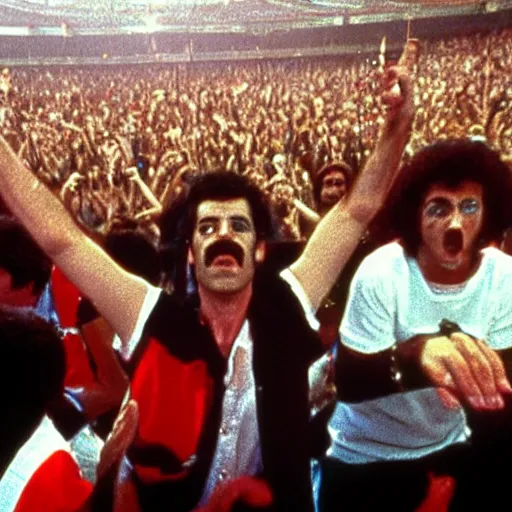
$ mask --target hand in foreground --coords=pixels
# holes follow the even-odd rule
[[[205,506],[195,510],[195,512],[229,512],[237,501],[241,501],[252,507],[266,507],[272,503],[272,495],[268,484],[262,480],[254,477],[243,476],[233,480],[221,483],[215,489],[210,498]]]
[[[100,510],[108,510],[114,512],[141,512],[135,488],[130,478],[121,474],[121,467],[124,456],[136,435],[138,424],[138,405],[134,400],[130,400],[124,407],[118,416],[111,432],[101,452],[100,459],[97,470],[97,482],[85,508],[80,512],[94,512]]]
[[[499,356],[482,341],[457,331],[449,336],[437,336],[426,340],[420,354],[420,366],[433,385],[439,388],[440,397],[446,406],[452,408],[460,407],[459,400],[470,405],[475,410],[494,410],[503,409],[504,405],[503,395],[512,393],[512,389],[506,375],[503,364]]]

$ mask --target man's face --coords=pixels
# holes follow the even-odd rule
[[[470,266],[475,255],[477,241],[482,228],[484,216],[483,193],[482,186],[476,182],[464,181],[457,188],[451,189],[441,184],[435,184],[431,186],[426,195],[420,211],[420,225],[422,242],[419,251],[420,258],[427,266],[440,268],[449,273]]]
[[[191,248],[189,252],[189,263],[195,265],[195,273],[199,286],[209,291],[228,294],[239,292],[248,286],[253,279],[256,263],[263,261],[265,253],[265,247],[263,242],[257,243],[255,229],[249,205],[246,199],[240,198],[220,201],[216,200],[206,200],[199,204],[197,211],[197,219],[193,234]]]
[[[325,206],[332,206],[338,202],[346,193],[347,186],[346,183],[346,179],[344,173],[340,171],[330,171],[322,178],[322,187],[320,197],[321,204]]]

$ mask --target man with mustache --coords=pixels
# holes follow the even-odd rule
[[[390,196],[389,218],[399,240],[380,247],[363,261],[354,278],[340,332],[341,340],[336,375],[339,400],[330,421],[331,444],[323,464],[323,484],[320,500],[322,510],[334,510],[333,505],[342,501],[350,510],[392,509],[402,511],[416,511],[429,489],[437,489],[435,498],[442,500],[429,510],[495,510],[505,497],[507,483],[498,460],[510,461],[511,393],[510,368],[504,369],[512,353],[512,258],[488,245],[498,241],[511,219],[510,200],[512,181],[509,169],[491,149],[481,142],[455,140],[435,143],[419,152],[403,169]]]
[[[307,368],[322,349],[309,324],[315,324],[313,314],[357,244],[362,233],[383,202],[409,136],[413,109],[407,72],[391,67],[384,77],[383,100],[387,106],[387,115],[376,149],[346,199],[328,213],[320,223],[300,258],[280,277],[267,275],[264,265],[266,240],[270,235],[269,214],[261,192],[235,173],[205,173],[190,188],[181,238],[189,243],[188,255],[197,283],[197,296],[187,299],[167,294],[122,270],[76,226],[59,201],[21,164],[4,140],[0,138],[0,189],[5,200],[52,259],[94,303],[101,315],[108,320],[122,341],[121,353],[131,366],[131,396],[139,403],[139,427],[137,437],[129,452],[125,474],[131,473],[143,510],[188,511],[206,504],[218,486],[242,486],[246,476],[261,475],[270,489],[274,510],[299,512],[312,510],[308,454],[308,393]],[[247,499],[246,493],[225,491],[253,503],[267,504],[269,499]],[[164,217],[162,227],[164,244],[166,228]]]

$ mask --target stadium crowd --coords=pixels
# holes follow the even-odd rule
[[[2,133],[30,168],[57,192],[83,225],[104,233],[115,219],[130,217],[149,227],[160,210],[172,203],[186,177],[202,169],[224,169],[247,175],[261,186],[279,212],[283,239],[302,237],[289,198],[297,198],[313,209],[312,183],[318,171],[328,162],[345,161],[356,174],[371,152],[384,117],[376,96],[379,70],[376,56],[237,63],[207,63],[119,68],[16,69],[3,76],[0,121]],[[415,99],[418,109],[407,155],[436,140],[451,137],[482,136],[507,159],[512,158],[510,114],[512,89],[509,76],[511,32],[506,31],[424,42],[415,73]]]
[[[507,71],[511,65],[512,29],[422,42],[418,58],[407,71],[382,55],[334,58],[117,67],[5,68],[0,74],[0,238],[5,249],[0,260],[0,359],[12,362],[12,377],[6,365],[3,389],[24,380],[5,406],[15,423],[3,427],[4,438],[15,441],[0,454],[0,510],[24,511],[164,510],[218,512],[255,509],[311,511],[329,512],[344,502],[352,511],[394,507],[404,512],[463,511],[471,504],[498,503],[506,494],[506,482],[497,465],[509,456],[511,342],[510,257],[498,250],[512,219],[508,198],[512,190],[512,83]],[[279,278],[271,274],[269,234],[281,242],[292,242],[293,253],[278,264]],[[306,379],[309,367],[319,357],[319,366]],[[26,355],[19,339],[30,340]],[[27,379],[19,379],[26,358]]]

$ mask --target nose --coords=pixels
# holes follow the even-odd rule
[[[227,219],[223,219],[220,224],[218,235],[221,237],[225,237],[229,235],[231,231],[230,226],[229,220]]]
[[[460,211],[456,210],[451,217],[450,222],[449,228],[452,229],[461,229],[462,225],[462,216]]]

